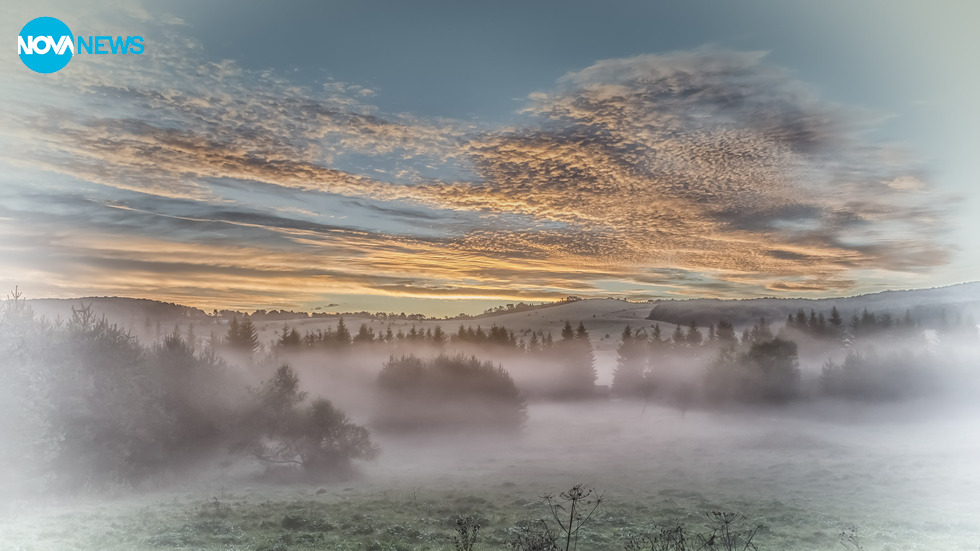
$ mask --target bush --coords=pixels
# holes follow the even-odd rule
[[[302,406],[307,394],[299,390],[299,380],[294,371],[288,364],[282,364],[256,394],[256,407],[244,417],[242,427],[246,435],[248,448],[255,457],[269,464],[295,465],[307,472],[320,474],[347,470],[353,460],[369,460],[376,457],[380,450],[371,442],[368,430],[354,423],[328,400],[319,397],[306,407]]]
[[[199,354],[175,331],[156,346],[144,347],[135,337],[103,318],[97,318],[88,307],[75,308],[67,323],[53,325],[35,317],[19,296],[0,306],[0,367],[5,380],[0,390],[0,473],[15,473],[11,480],[0,480],[10,490],[15,482],[28,489],[48,481],[63,489],[137,483],[154,474],[215,450],[218,446],[243,435],[281,438],[307,464],[319,469],[345,464],[349,459],[371,457],[375,452],[364,429],[353,424],[327,402],[317,402],[299,410],[298,381],[290,381],[288,368],[261,394],[257,404],[242,404],[236,397],[247,395],[244,386],[227,369],[209,344]]]
[[[3,435],[13,457],[4,458],[14,464],[31,465],[24,474],[51,475],[61,484],[74,487],[92,484],[134,482],[167,464],[176,451],[177,419],[166,403],[166,393],[149,353],[134,337],[104,319],[96,319],[88,308],[73,309],[72,318],[65,324],[53,326],[9,302],[2,317],[5,386],[13,396],[11,401],[4,400],[4,419],[16,419],[34,433],[30,436],[5,430]]]
[[[503,368],[473,357],[441,355],[431,360],[425,361],[413,355],[398,358],[392,357],[384,366],[378,378],[378,384],[385,395],[375,420],[378,426],[390,429],[435,429],[479,427],[509,431],[519,430],[526,420],[526,404],[510,376]]]
[[[890,401],[917,398],[936,392],[940,385],[938,374],[927,366],[935,364],[937,360],[905,351],[882,355],[851,352],[839,363],[829,360],[824,364],[821,379],[821,389],[824,395],[848,399],[872,401]]]
[[[796,342],[775,338],[770,340],[753,343],[747,352],[737,353],[731,347],[721,350],[718,357],[710,367],[705,379],[705,392],[708,397],[718,401],[733,401],[749,403],[770,402],[784,402],[796,396],[800,375],[798,364]]]

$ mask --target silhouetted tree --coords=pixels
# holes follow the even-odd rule
[[[720,349],[717,359],[711,365],[705,378],[705,392],[711,398],[722,401],[767,402],[783,402],[795,396],[800,376],[796,343],[778,338],[774,338],[768,341],[753,342],[747,352],[737,354],[733,346]]]
[[[703,341],[703,336],[694,319],[689,324],[685,339],[687,346],[692,347],[696,347],[701,345]]]
[[[302,342],[299,332],[295,328],[291,328],[285,323],[280,333],[280,337],[277,344],[279,348],[286,350],[295,350],[299,348]]]
[[[718,327],[716,333],[717,340],[724,345],[735,344],[736,342],[736,336],[733,325],[728,320],[720,320],[718,323]]]
[[[632,330],[628,324],[622,333],[620,345],[617,350],[617,365],[613,373],[612,388],[613,393],[620,396],[637,396],[643,394],[644,373],[646,365],[646,358],[644,352],[645,339],[639,338]]]
[[[344,321],[343,317],[339,317],[338,324],[334,336],[335,342],[342,346],[345,346],[351,343],[351,335]]]
[[[519,430],[526,419],[526,407],[523,399],[509,374],[501,367],[462,355],[451,356],[441,355],[427,362],[414,355],[389,358],[378,377],[378,383],[386,398],[379,405],[375,423],[385,428],[422,430],[462,428],[478,426],[508,431]]]
[[[237,316],[233,317],[225,340],[226,344],[233,349],[251,354],[259,348],[259,343],[257,331],[249,316],[247,315],[239,322]]]
[[[327,400],[319,398],[306,408],[300,407],[308,394],[300,390],[299,379],[294,370],[287,364],[282,364],[258,391],[256,408],[250,412],[242,426],[248,438],[248,449],[256,458],[269,464],[296,465],[311,473],[321,473],[347,468],[353,459],[374,459],[379,449],[370,441],[368,430],[353,423]]]
[[[672,334],[671,341],[675,348],[680,348],[686,345],[686,336],[683,329],[680,325],[676,325],[674,330]]]
[[[372,342],[376,339],[373,330],[366,324],[362,323],[359,328],[358,332],[353,338],[353,343],[362,344],[367,344]]]
[[[756,322],[748,333],[748,340],[752,343],[759,343],[771,341],[773,339],[773,335],[769,325],[764,318],[760,318],[758,322]]]
[[[832,306],[831,313],[829,319],[829,323],[835,336],[839,336],[843,330],[843,320],[836,306]]]
[[[566,368],[563,378],[557,389],[557,394],[562,397],[573,398],[589,397],[594,395],[594,386],[597,375],[595,368],[595,359],[588,333],[583,324],[579,324],[577,330],[573,330],[570,323],[566,322],[562,331],[562,337],[557,350],[560,360]]]

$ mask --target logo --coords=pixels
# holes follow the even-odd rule
[[[55,72],[65,67],[75,54],[74,39],[70,29],[61,21],[52,17],[39,17],[27,23],[22,29],[18,37],[18,53],[20,58],[27,67],[36,72],[46,74]]]
[[[67,25],[58,19],[51,17],[39,17],[27,23],[22,29],[17,39],[17,48],[19,57],[28,68],[38,73],[47,74],[56,72],[64,68],[76,54],[142,54],[144,50],[143,36],[91,36],[73,35]]]

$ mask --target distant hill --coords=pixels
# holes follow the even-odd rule
[[[736,325],[743,325],[752,323],[761,317],[771,322],[781,323],[790,314],[802,308],[808,315],[811,309],[826,316],[835,305],[845,320],[865,309],[879,313],[889,313],[900,319],[908,310],[914,318],[924,322],[933,322],[945,315],[977,315],[980,311],[980,281],[938,288],[882,292],[851,297],[812,299],[794,299],[766,298],[737,300],[699,299],[663,301],[654,304],[646,319],[678,324],[687,324],[693,320],[702,326],[724,319]]]
[[[124,326],[135,326],[148,320],[166,322],[207,320],[208,316],[204,311],[199,309],[155,300],[119,297],[85,297],[70,299],[29,299],[27,302],[36,313],[52,320],[59,319],[65,320],[71,317],[73,308],[85,306],[90,307],[97,317],[104,315],[110,320]]]
[[[496,324],[514,328],[548,328],[558,331],[564,320],[585,322],[590,331],[618,333],[624,324],[643,325],[644,320],[685,325],[694,320],[700,327],[725,319],[738,326],[750,324],[762,317],[777,325],[801,308],[808,314],[811,309],[826,315],[834,305],[845,319],[866,309],[879,313],[888,312],[900,319],[907,310],[920,321],[932,322],[944,316],[971,315],[980,320],[980,281],[938,288],[900,291],[888,291],[850,297],[815,299],[790,299],[770,298],[731,300],[709,299],[669,300],[639,303],[610,299],[591,299],[567,301],[488,313],[461,320],[425,320],[427,324],[458,325]],[[36,313],[52,319],[69,319],[73,307],[89,304],[94,312],[122,325],[133,327],[159,322],[166,328],[178,323],[214,321],[201,309],[146,299],[115,297],[85,297],[74,299],[32,299],[28,301]],[[423,315],[406,317],[405,323],[423,323]],[[371,318],[367,313],[348,313],[342,315],[352,318]],[[315,322],[307,313],[294,313],[297,320],[304,319]],[[283,312],[274,319],[285,319]]]

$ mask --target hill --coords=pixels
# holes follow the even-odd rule
[[[701,299],[663,301],[655,303],[646,319],[678,324],[687,324],[693,320],[702,326],[724,319],[730,321],[737,326],[750,324],[761,318],[777,323],[801,309],[808,313],[812,310],[825,314],[836,306],[845,320],[865,309],[880,313],[889,313],[900,319],[907,311],[915,318],[925,322],[932,322],[946,315],[976,315],[980,310],[980,281],[937,288],[882,292],[849,297],[814,299],[796,299],[766,298],[735,300]]]

